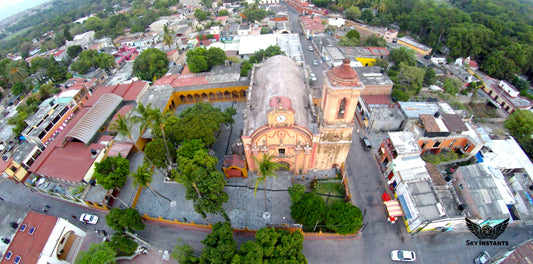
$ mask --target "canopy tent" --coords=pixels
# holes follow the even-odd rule
[[[402,216],[403,216],[403,212],[398,200],[391,200],[389,195],[385,192],[382,196],[382,200],[383,199],[386,206],[389,217],[389,222],[394,223],[397,219],[397,217]]]

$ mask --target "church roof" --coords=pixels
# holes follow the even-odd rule
[[[330,82],[336,86],[361,86],[361,82],[359,79],[358,75],[354,69],[350,65],[350,60],[347,58],[345,58],[342,64],[338,66],[334,67],[329,71],[328,70],[328,75]]]
[[[262,63],[255,65],[252,81],[248,90],[249,96],[247,110],[247,114],[243,134],[250,135],[257,129],[268,124],[267,113],[275,108],[271,104],[272,98],[278,97],[290,99],[290,110],[294,111],[295,115],[295,124],[308,128],[313,134],[318,130],[313,128],[311,114],[309,109],[310,101],[309,97],[310,93],[304,82],[304,75],[303,68],[291,59],[285,56],[278,55],[268,59]]]

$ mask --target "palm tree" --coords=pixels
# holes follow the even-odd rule
[[[163,139],[167,154],[167,158],[170,169],[175,168],[174,163],[172,161],[169,149],[167,143],[164,131],[164,123],[167,118],[173,114],[169,110],[162,113],[156,108],[149,104],[145,107],[141,102],[135,110],[139,115],[133,116],[129,119],[134,123],[140,123],[139,132],[142,135],[145,131],[151,124],[153,129],[157,128],[161,129]],[[167,175],[171,172],[167,169]]]
[[[271,161],[274,156],[263,154],[262,159],[258,160],[255,156],[252,156],[255,161],[258,165],[258,173],[259,175],[256,179],[254,192],[254,196],[256,196],[258,185],[262,182],[264,186],[265,206],[265,211],[267,211],[266,185],[266,179],[270,177],[277,177],[276,171],[282,168],[288,169],[287,166]]]
[[[130,176],[133,177],[133,185],[137,187],[140,186],[148,188],[152,193],[156,194],[170,202],[172,200],[168,198],[161,194],[151,187],[150,183],[151,183],[152,179],[153,171],[149,170],[145,164],[142,165],[137,167],[137,168],[136,172],[130,172]]]
[[[163,43],[169,47],[170,50],[170,48],[173,43],[173,35],[172,37],[173,31],[168,29],[167,25],[164,25],[163,31],[164,29],[163,36]]]
[[[22,61],[13,61],[6,65],[6,77],[10,84],[13,85],[16,83],[21,82],[28,76],[28,69],[26,65],[24,65]]]
[[[109,129],[113,131],[117,131],[118,134],[123,136],[127,136],[137,150],[142,152],[141,148],[137,145],[136,141],[133,140],[131,133],[131,124],[129,118],[120,114],[118,114],[118,118],[109,127]],[[160,169],[155,166],[154,165],[151,159],[149,159],[145,154],[144,158],[149,162],[152,167],[156,167],[162,175],[166,175]]]

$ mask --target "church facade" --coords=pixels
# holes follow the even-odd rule
[[[314,109],[308,85],[305,82],[305,75],[303,67],[287,57],[278,55],[268,59],[262,63],[254,66],[251,77],[251,82],[247,94],[247,105],[244,115],[244,123],[242,139],[246,160],[249,170],[257,172],[257,165],[254,157],[259,161],[264,153],[273,156],[272,160],[286,166],[295,174],[305,174],[312,170],[324,170],[334,168],[340,168],[345,161],[349,151],[354,125],[354,116],[359,96],[364,87],[354,70],[349,65],[349,60],[345,60],[343,64],[325,72],[325,77],[321,104],[318,109]]]

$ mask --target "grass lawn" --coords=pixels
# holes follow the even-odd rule
[[[341,182],[318,182],[318,190],[316,190],[319,195],[329,204],[331,204],[337,201],[339,201],[343,202],[344,200],[345,194],[344,187]],[[329,198],[328,200],[328,195],[332,195]],[[342,185],[342,188],[338,187]]]

